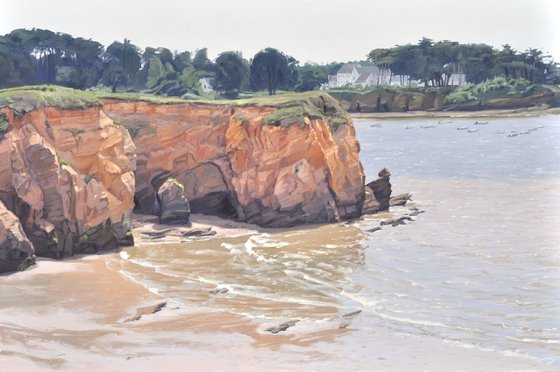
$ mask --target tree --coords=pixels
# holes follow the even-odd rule
[[[105,65],[102,79],[104,84],[111,87],[112,92],[115,92],[118,86],[126,86],[132,83],[141,65],[141,59],[138,47],[130,43],[131,42],[125,38],[124,43],[114,41],[107,49],[105,53]]]
[[[32,81],[33,77],[34,69],[32,57],[27,54],[19,45],[12,42],[4,37],[0,37],[0,88],[10,87],[27,84]]]
[[[224,96],[230,98],[236,98],[243,83],[249,79],[249,67],[247,61],[242,57],[241,53],[231,51],[222,53],[215,59],[215,73],[212,85],[214,89]]]
[[[252,61],[250,70],[251,82],[254,90],[267,89],[270,95],[275,94],[278,88],[291,89],[297,80],[297,74],[296,67],[298,62],[292,57],[286,55],[274,48],[266,48],[256,54]]]
[[[305,65],[298,67],[298,82],[295,88],[296,91],[300,92],[314,90],[320,88],[321,84],[328,82],[328,75],[329,75],[334,64],[325,65],[321,65],[306,63]]]
[[[208,57],[207,52],[207,48],[203,48],[198,50],[197,50],[193,59],[192,62],[193,67],[197,70],[212,72],[214,71],[214,67],[211,61]]]

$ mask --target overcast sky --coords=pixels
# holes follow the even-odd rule
[[[208,47],[210,58],[225,50],[239,50],[248,58],[264,47],[275,47],[295,57],[301,62],[312,61],[320,63],[363,59],[371,49],[416,42],[423,36],[438,40],[446,39],[464,42],[482,42],[498,47],[507,42],[520,51],[530,47],[542,48],[560,61],[560,0],[304,0],[52,0],[0,0],[0,35],[17,28],[44,28],[96,40],[106,45],[115,40],[127,38],[140,47],[161,46],[180,51]]]

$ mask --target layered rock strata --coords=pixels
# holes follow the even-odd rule
[[[135,207],[138,212],[162,216],[162,221],[187,222],[189,212],[213,214],[270,227],[292,226],[297,224],[329,222],[361,216],[365,196],[364,173],[359,158],[359,146],[351,120],[335,100],[324,94],[307,95],[300,101],[269,105],[238,103],[207,104],[183,102],[170,104],[114,99],[100,101],[79,99],[63,108],[49,102],[56,93],[47,91],[43,100],[15,107],[10,103],[0,109],[0,199],[8,216],[16,216],[19,222],[12,219],[2,228],[17,238],[2,246],[3,258],[20,260],[1,267],[19,268],[22,263],[32,260],[33,255],[61,258],[80,252],[95,252],[133,243],[129,216]],[[42,94],[36,90],[31,97]],[[29,251],[29,242],[35,247]]]

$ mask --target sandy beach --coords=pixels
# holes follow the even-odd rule
[[[360,314],[345,318],[339,316],[316,321],[303,321],[282,333],[272,334],[263,330],[281,321],[249,318],[203,305],[188,305],[169,300],[122,275],[114,266],[119,253],[113,252],[102,255],[83,257],[57,262],[40,259],[37,266],[28,271],[0,277],[0,290],[4,303],[13,303],[17,308],[5,305],[0,308],[2,345],[0,352],[0,370],[5,371],[40,371],[55,370],[81,371],[112,370],[148,370],[164,366],[167,371],[184,371],[187,363],[191,369],[208,371],[231,370],[255,371],[266,370],[358,370],[364,367],[381,370],[397,370],[418,369],[437,371],[464,370],[467,362],[469,370],[555,370],[550,367],[523,357],[502,355],[440,340],[426,342],[424,338],[372,329],[362,322]],[[167,305],[158,313],[144,315],[138,321],[129,321],[139,308],[154,306],[163,301]],[[343,349],[345,358],[337,357]],[[19,298],[25,302],[14,303]]]
[[[305,318],[257,317],[229,311],[226,303],[231,294],[210,290],[194,290],[201,301],[190,302],[173,299],[160,292],[156,284],[152,287],[143,285],[126,272],[131,255],[125,249],[96,255],[74,257],[61,261],[39,259],[36,266],[26,271],[0,277],[0,320],[0,334],[2,341],[0,352],[0,371],[80,370],[95,371],[101,369],[114,371],[135,370],[148,370],[164,366],[167,371],[183,371],[188,363],[190,369],[206,371],[234,370],[245,371],[278,370],[359,370],[364,368],[380,370],[423,370],[438,371],[461,370],[526,370],[553,371],[553,367],[522,356],[506,355],[457,342],[402,333],[385,328],[372,327],[361,312],[349,307],[342,312],[329,311]],[[134,233],[138,245],[131,250],[172,249],[182,242],[181,233],[189,230],[212,228],[216,235],[191,239],[191,245],[210,239],[219,241],[259,233],[255,226],[195,214],[192,227],[166,228],[167,238],[149,239],[145,233],[161,231],[161,226],[144,216],[135,216]],[[276,334],[266,330],[289,320],[296,321],[294,326]],[[158,269],[145,267],[146,272]],[[225,305],[214,306],[223,300]]]

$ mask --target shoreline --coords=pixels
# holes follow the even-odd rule
[[[73,370],[88,365],[84,370],[97,370],[102,366],[111,370],[131,369],[146,370],[167,364],[169,371],[181,371],[187,361],[200,370],[230,369],[235,370],[259,370],[282,358],[281,368],[297,370],[303,363],[314,369],[341,368],[358,371],[365,363],[372,368],[405,370],[422,368],[435,371],[460,370],[466,357],[470,360],[470,370],[525,370],[554,371],[555,366],[525,355],[499,351],[432,337],[401,333],[385,327],[371,327],[366,319],[373,314],[367,310],[346,317],[341,314],[354,309],[347,308],[340,314],[319,320],[303,317],[295,326],[277,334],[266,332],[268,327],[277,325],[289,319],[284,317],[253,317],[211,305],[227,294],[208,294],[207,301],[186,303],[156,292],[120,272],[119,268],[127,263],[120,260],[116,251],[111,254],[83,257],[72,262],[40,260],[36,272],[19,273],[14,277],[0,277],[0,282],[12,299],[18,297],[22,287],[31,292],[44,288],[44,281],[58,281],[61,288],[49,287],[43,295],[33,300],[16,315],[8,308],[0,308],[0,335],[5,335],[5,342],[0,352],[0,366],[12,370],[47,370],[54,369]],[[160,311],[149,312],[131,321],[130,317],[140,310],[165,302]],[[346,351],[346,359],[338,360],[335,355],[340,348]],[[56,306],[61,292],[67,295],[63,306]],[[167,340],[175,340],[174,348],[162,346]],[[24,332],[33,342],[18,337]],[[309,355],[300,352],[310,348],[314,351]],[[88,285],[88,294],[83,292],[84,285]],[[100,302],[98,298],[107,298],[108,302]],[[215,360],[217,349],[221,360]]]
[[[548,115],[560,115],[560,107],[551,108],[535,107],[530,108],[511,109],[495,110],[463,111],[420,111],[398,112],[383,112],[359,113],[351,112],[350,115],[354,120],[375,118],[376,119],[420,118],[466,118],[489,117],[528,117]]]

